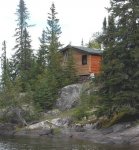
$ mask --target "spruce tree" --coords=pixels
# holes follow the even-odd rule
[[[12,69],[14,69],[13,73],[15,77],[14,78],[18,77],[19,79],[20,77],[21,81],[23,92],[27,87],[28,82],[29,84],[31,67],[33,57],[33,53],[31,47],[31,41],[30,36],[28,30],[28,28],[29,26],[27,22],[29,18],[29,13],[25,4],[24,0],[20,0],[19,3],[16,13],[17,17],[17,27],[15,31],[16,31],[15,35],[16,39],[16,44],[14,48],[16,51],[14,55],[13,56],[12,61],[14,64],[12,65]]]
[[[87,47],[94,49],[101,49],[101,45],[99,40],[100,34],[101,33],[97,32],[95,33],[94,33],[92,37],[87,44]]]
[[[48,13],[49,17],[48,15],[46,30],[45,31],[45,39],[42,40],[46,41],[43,43],[45,46],[45,42],[46,42],[46,48],[47,52],[46,61],[46,67],[47,71],[46,72],[42,77],[39,82],[39,86],[37,86],[35,96],[35,103],[39,103],[40,106],[44,109],[48,109],[52,108],[58,96],[58,92],[63,85],[62,70],[61,59],[61,55],[59,51],[59,49],[61,46],[59,39],[61,32],[61,28],[59,24],[59,19],[57,19],[56,14],[57,16],[57,12],[56,12],[54,3],[52,3],[52,5],[50,9],[50,13]]]
[[[9,66],[7,57],[6,52],[6,41],[3,41],[2,45],[2,49],[1,62],[1,66],[2,76],[1,83],[1,87],[4,88],[6,87],[10,79],[9,72]]]
[[[45,31],[44,29],[42,32],[42,34],[41,38],[39,38],[40,43],[40,47],[37,54],[37,74],[42,74],[46,68],[47,63],[46,60],[47,51],[46,46]]]
[[[134,110],[134,112],[138,112],[139,110],[139,53],[139,37],[138,33],[139,29],[139,0],[121,0],[119,1],[115,0],[111,0],[111,6],[109,9],[110,15],[108,19],[108,23],[104,22],[104,33],[102,37],[104,46],[105,48],[103,56],[103,61],[102,72],[100,76],[100,80],[101,86],[100,91],[101,98],[99,102],[99,110],[103,115],[107,115],[112,116],[114,113],[122,111],[126,109],[127,111]]]
[[[67,53],[67,60],[64,66],[63,67],[63,75],[64,87],[66,85],[73,84],[77,82],[78,78],[76,74],[75,62],[73,61],[75,61],[73,57],[73,51],[71,47]]]

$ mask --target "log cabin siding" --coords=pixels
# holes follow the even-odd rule
[[[98,55],[96,52],[97,51],[92,49],[90,50],[89,48],[89,51],[84,51],[87,49],[84,47],[68,46],[63,49],[62,48],[63,59],[63,63],[61,64],[66,65],[67,60],[68,58],[68,54],[70,50],[73,56],[73,60],[75,65],[76,73],[77,75],[82,76],[90,75],[91,73],[98,74],[100,72],[102,57],[102,52],[98,51]],[[87,55],[87,64],[81,64],[83,63],[82,61],[83,55]],[[81,47],[81,51],[80,49]]]
[[[83,53],[76,51],[72,50],[74,51],[72,52],[75,65],[75,68],[77,72],[77,75],[88,75],[90,73],[90,69],[91,59],[90,55],[89,55],[85,53]],[[82,62],[82,57],[83,55],[87,55],[87,64],[83,65]]]
[[[92,72],[96,74],[100,73],[101,66],[102,56],[97,55],[95,56],[96,55],[91,55],[91,74]]]

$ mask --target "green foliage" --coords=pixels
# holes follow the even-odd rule
[[[76,72],[74,59],[73,56],[72,49],[69,50],[67,56],[68,54],[65,66],[63,66],[63,73],[62,71],[63,75],[62,78],[63,76],[63,84],[64,86],[67,85],[75,83],[78,81],[78,77],[76,76]]]
[[[58,86],[56,81],[50,79],[50,81],[48,81],[47,73],[46,72],[46,76],[40,76],[40,79],[39,77],[37,84],[36,82],[36,87],[34,93],[34,102],[44,110],[52,109],[53,106],[57,98],[58,94],[58,89],[60,89],[56,86]]]
[[[9,106],[15,106],[20,105],[21,101],[19,101],[19,96],[20,86],[18,84],[18,80],[17,82],[13,84],[13,83],[9,81],[5,88],[2,88],[1,92],[0,93],[0,107],[3,108]]]
[[[76,109],[73,115],[73,117],[77,120],[81,120],[85,117],[87,117],[86,107],[85,109],[84,107],[80,107]]]
[[[30,77],[32,66],[33,56],[33,52],[31,48],[31,39],[29,34],[28,29],[29,26],[27,22],[29,18],[29,13],[25,4],[24,0],[20,0],[19,3],[16,13],[17,17],[17,27],[15,31],[16,31],[15,35],[14,35],[16,39],[16,44],[14,48],[14,50],[16,50],[15,54],[13,55],[12,60],[10,67],[12,67],[11,69],[12,79],[16,79],[16,77],[20,78],[21,81],[22,91],[25,92],[30,83],[28,82],[32,79]]]
[[[128,106],[138,112],[139,108],[139,81],[138,70],[139,58],[137,61],[139,47],[138,43],[139,37],[136,33],[139,31],[138,20],[139,10],[138,12],[139,3],[136,1],[120,1],[112,0],[110,9],[109,7],[110,15],[108,21],[104,20],[103,27],[103,35],[100,37],[104,45],[103,61],[102,70],[101,74],[98,79],[98,83],[101,84],[99,92],[100,98],[98,102],[98,115],[105,115],[111,118],[115,112],[122,112],[118,109],[122,109]],[[133,12],[128,10],[134,10]]]
[[[114,114],[105,125],[105,127],[108,127],[114,125],[114,124],[124,122],[135,121],[139,119],[138,114],[139,116],[139,112],[136,112],[138,111],[133,108],[128,107],[130,106],[126,106],[122,108],[121,107],[120,111]]]
[[[88,111],[92,109],[94,105],[96,100],[96,96],[95,95],[91,95],[89,89],[90,91],[90,83],[84,83],[80,96],[80,102],[79,106],[75,109],[73,116],[74,118],[78,120],[82,120],[85,116],[86,119],[89,115],[92,115],[92,111],[91,113]]]
[[[6,48],[6,41],[3,41],[2,45],[2,49],[1,62],[2,76],[1,81],[1,85],[4,89],[6,87],[10,79],[9,66],[9,61],[8,61],[6,53],[7,53]]]
[[[87,45],[87,47],[95,49],[101,49],[101,44],[99,40],[100,33],[99,32],[95,32],[97,33],[94,33],[91,40],[90,39]]]
[[[37,68],[36,72],[38,75],[44,73],[45,70],[47,65],[46,59],[47,57],[47,52],[46,39],[45,40],[46,37],[45,30],[43,30],[41,38],[39,38],[40,43],[40,47],[37,53]]]
[[[43,31],[42,38],[40,39],[41,45],[41,47],[37,55],[37,62],[38,68],[37,70],[38,78],[35,91],[34,94],[34,99],[35,103],[39,105],[43,110],[48,109],[52,109],[53,105],[54,105],[56,100],[58,97],[59,90],[64,86],[75,82],[75,71],[73,63],[72,55],[69,55],[66,67],[63,68],[62,63],[61,65],[62,59],[62,57],[60,52],[59,51],[60,46],[61,48],[61,43],[59,42],[59,38],[61,33],[61,29],[59,23],[59,19],[55,18],[57,13],[55,10],[55,6],[52,2],[52,5],[50,9],[50,12],[48,17],[46,31]]]
[[[17,26],[15,30],[15,35],[16,44],[14,48],[15,52],[11,59],[8,60],[6,56],[6,43],[4,40],[2,51],[3,49],[2,56],[2,77],[0,89],[0,108],[13,107],[11,108],[17,107],[21,107],[26,104],[34,106],[35,105],[36,110],[36,114],[30,114],[30,110],[25,117],[27,121],[31,120],[36,117],[39,112],[50,109],[52,109],[58,96],[59,91],[63,86],[74,83],[77,79],[75,73],[74,62],[71,54],[69,54],[67,65],[64,69],[61,63],[62,59],[61,53],[59,51],[62,45],[59,40],[61,32],[61,28],[59,24],[59,19],[56,18],[57,13],[55,10],[55,5],[53,4],[51,5],[49,16],[48,15],[46,30],[44,30],[40,39],[40,47],[36,56],[36,58],[31,47],[31,39],[30,35],[28,31],[28,27],[29,13],[24,0],[19,0],[19,4],[16,11],[17,21]]]

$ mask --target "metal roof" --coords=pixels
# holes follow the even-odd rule
[[[66,49],[70,49],[71,48],[72,49],[73,48],[81,52],[84,52],[90,54],[102,55],[103,51],[98,49],[94,49],[86,47],[80,46],[75,46],[70,45],[66,46],[66,47],[61,49],[61,51],[65,51]]]

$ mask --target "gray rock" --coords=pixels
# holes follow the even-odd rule
[[[30,130],[25,128],[23,129],[22,129],[18,131],[14,134],[14,135],[18,136],[16,135],[21,136],[34,136],[32,137],[39,136],[44,136],[53,135],[53,129],[47,128],[42,128],[32,129]]]
[[[82,85],[80,84],[72,84],[74,85],[69,85],[61,89],[61,92],[60,97],[58,100],[57,98],[56,107],[62,111],[70,109],[78,105],[79,101],[80,94],[82,87]]]
[[[73,126],[72,129],[74,132],[85,132],[85,130],[83,126],[84,125],[78,124],[77,124]]]
[[[50,129],[51,127],[51,123],[47,120],[39,122],[38,123],[32,124],[26,127],[26,129],[32,130],[37,129]]]
[[[85,130],[92,130],[94,127],[94,125],[92,124],[86,124],[84,127]]]
[[[52,119],[51,122],[52,124],[57,126],[60,127],[68,127],[70,124],[71,123],[71,119],[69,118],[62,118],[64,119],[60,118],[54,118],[56,119]]]
[[[125,130],[126,128],[124,124],[118,124],[116,125],[115,125],[111,128],[113,128],[113,132],[119,132]]]
[[[49,115],[55,116],[59,115],[60,111],[58,109],[55,109],[48,111],[46,114],[47,117],[47,113]]]
[[[15,125],[14,125],[10,123],[3,123],[5,124],[0,124],[0,135],[13,135],[15,132]]]

